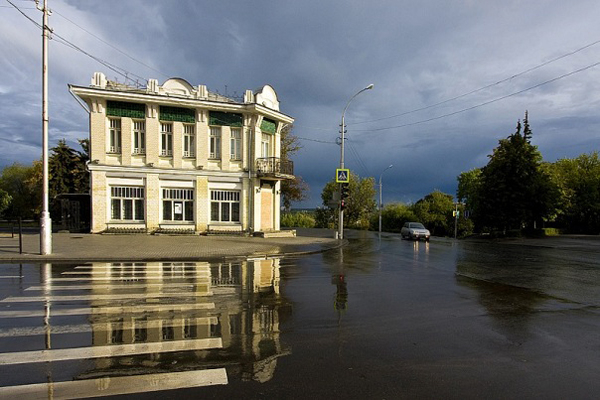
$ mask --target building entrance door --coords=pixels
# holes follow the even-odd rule
[[[272,230],[274,225],[273,222],[273,188],[269,185],[263,185],[261,188],[261,230],[263,231]]]

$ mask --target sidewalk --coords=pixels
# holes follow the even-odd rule
[[[53,254],[40,256],[40,241],[38,233],[23,235],[23,254],[19,254],[19,239],[17,234],[13,239],[9,233],[0,233],[0,261],[9,263],[26,262],[143,261],[213,261],[236,258],[294,255],[316,253],[340,247],[346,242],[333,239],[333,231],[318,229],[297,229],[297,236],[288,238],[266,238],[227,236],[148,235],[140,234],[109,235],[60,233],[53,233]]]

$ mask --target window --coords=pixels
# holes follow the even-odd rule
[[[239,128],[231,128],[231,135],[230,158],[232,160],[242,160],[241,151],[242,142],[241,129]]]
[[[145,154],[145,121],[133,121],[133,154]]]
[[[240,222],[240,191],[214,190],[211,193],[211,222]]]
[[[210,151],[209,158],[214,159],[221,159],[221,127],[210,127]]]
[[[183,124],[183,157],[195,157],[195,126],[193,125]]]
[[[121,153],[121,119],[109,118],[109,145],[108,152],[118,154],[116,153]]]
[[[270,151],[271,135],[269,134],[264,134],[263,132],[261,140],[261,157],[264,158],[270,157]]]
[[[111,187],[111,219],[117,221],[144,221],[144,187],[116,187]]]
[[[173,129],[172,131],[173,125],[170,123],[161,123],[161,151],[160,155],[170,157],[172,156],[173,145]]]
[[[162,189],[163,199],[163,221],[194,221],[194,204],[193,189]]]

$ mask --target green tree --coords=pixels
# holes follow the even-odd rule
[[[58,141],[57,146],[51,148],[51,154],[49,158],[49,171],[50,179],[49,183],[50,197],[51,199],[62,193],[75,193],[75,172],[78,161],[78,156],[75,150],[68,146],[65,139],[63,139]]]
[[[82,149],[81,151],[76,151],[77,159],[74,170],[74,193],[88,193],[90,189],[90,174],[87,168],[87,163],[90,159],[89,154],[89,139],[79,139],[78,141]]]
[[[344,226],[350,228],[365,229],[369,228],[371,215],[376,209],[375,197],[376,193],[374,186],[374,177],[362,178],[350,172],[349,187],[349,197],[345,199],[344,220]],[[337,206],[333,206],[334,194],[339,192],[339,185],[334,179],[327,183],[323,189],[321,196],[324,208],[317,212],[316,218],[318,226],[323,227],[329,227],[332,220],[337,220]],[[321,225],[326,222],[327,226]]]
[[[12,199],[9,206],[5,209],[4,214],[6,218],[15,219],[20,217],[24,219],[32,219],[38,217],[41,210],[41,180],[37,177],[41,172],[41,163],[34,162],[30,167],[19,163],[15,163],[3,169],[0,178],[0,188],[10,195]]]
[[[400,232],[401,229],[405,222],[414,221],[417,219],[413,211],[411,206],[401,203],[391,203],[385,205],[382,210],[382,230],[386,232]],[[371,221],[371,229],[378,230],[378,213],[375,213]]]
[[[304,201],[308,196],[309,185],[297,174],[293,180],[284,180],[281,184],[281,193],[283,206],[285,210],[289,211],[291,208],[292,202]],[[302,147],[298,138],[292,133],[293,125],[288,125],[281,130],[281,161],[291,161],[291,157],[299,151]]]
[[[526,114],[525,125],[525,132],[521,135],[521,125],[519,120],[515,133],[506,138],[499,141],[499,146],[494,149],[487,165],[481,170],[481,184],[477,199],[477,207],[475,211],[478,221],[484,226],[495,230],[521,229],[527,225],[532,226],[554,214],[558,197],[558,191],[549,175],[542,167],[542,157],[537,148],[530,143],[531,131]]]
[[[460,174],[457,179],[458,181],[457,198],[459,202],[464,203],[465,209],[470,211],[472,215],[476,209],[477,210],[479,206],[479,194],[481,190],[481,168],[476,168]]]
[[[427,195],[422,199],[416,202],[412,208],[418,220],[424,224],[431,232],[435,236],[453,236],[454,228],[454,223],[453,212],[455,208],[453,200],[453,196],[442,192],[436,189],[435,191]]]
[[[574,159],[561,159],[549,167],[561,192],[561,209],[557,218],[560,224],[572,232],[596,234],[600,233],[600,161],[598,151],[588,154],[584,154]]]
[[[2,216],[4,211],[9,207],[12,200],[12,196],[10,196],[7,192],[2,189],[0,189],[0,216]]]

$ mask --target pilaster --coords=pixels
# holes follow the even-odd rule
[[[146,177],[146,228],[149,232],[153,232],[159,228],[160,216],[160,189],[159,174],[148,174]]]

